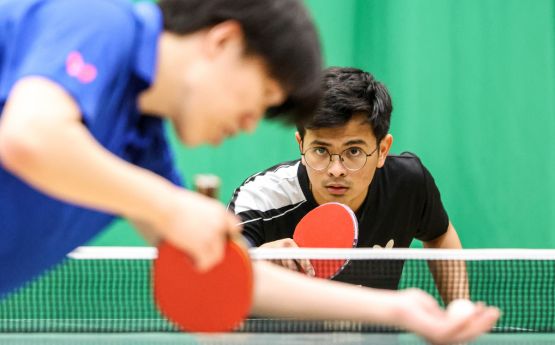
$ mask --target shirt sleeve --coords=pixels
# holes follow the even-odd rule
[[[66,90],[74,99],[78,105],[85,122],[93,122],[96,111],[103,96],[113,91],[110,87],[116,79],[127,78],[132,67],[132,49],[135,38],[135,21],[131,10],[126,10],[125,6],[115,2],[101,1],[41,1],[25,15],[24,23],[16,34],[18,47],[14,51],[15,56],[12,60],[11,73],[15,73],[12,80],[16,81],[27,76],[40,76],[52,80]]]
[[[235,192],[228,206],[228,210],[234,213],[240,218],[242,227],[243,227],[242,234],[249,243],[250,246],[257,247],[265,243],[263,212],[255,209],[257,208],[253,207],[256,203],[256,193],[248,189],[242,188],[244,186],[240,186]]]
[[[242,234],[248,242],[251,247],[257,247],[265,243],[264,236],[264,223],[263,218],[261,214],[257,214],[254,210],[253,212],[244,212],[238,215],[241,219],[241,223],[243,227]]]
[[[420,219],[420,223],[416,234],[416,238],[422,241],[428,241],[433,240],[444,234],[447,231],[449,220],[447,213],[442,203],[440,193],[436,184],[431,174],[419,161],[422,171],[424,184],[424,201],[422,215]]]

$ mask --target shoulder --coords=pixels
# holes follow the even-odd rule
[[[253,175],[246,179],[236,190],[230,205],[234,210],[236,214],[247,210],[258,210],[263,212],[274,209],[278,209],[305,201],[304,195],[301,189],[297,175],[300,161],[296,160],[278,164],[263,171]]]
[[[42,24],[41,29],[47,32],[54,32],[60,27],[64,27],[69,24],[78,23],[85,25],[88,23],[95,23],[99,27],[116,27],[127,20],[133,20],[135,16],[135,6],[131,1],[123,0],[102,0],[86,1],[64,0],[18,0],[20,1],[0,2],[0,19],[6,24],[24,26],[22,27],[32,26],[35,24]]]
[[[416,154],[409,152],[404,152],[398,155],[392,155],[388,156],[384,165],[380,172],[384,175],[387,176],[389,180],[397,181],[403,185],[415,185],[426,184],[428,177],[430,174],[420,159]]]
[[[84,17],[95,18],[102,17],[107,21],[113,17],[117,18],[120,17],[133,16],[134,10],[134,6],[131,2],[123,0],[104,0],[86,1],[84,2],[72,0],[53,0],[47,1],[43,0],[41,1],[33,1],[37,4],[37,8],[41,8],[47,10],[56,9],[60,15],[64,15],[69,19],[73,17]]]
[[[34,1],[35,5],[28,9],[25,18],[44,27],[50,27],[49,31],[54,32],[61,30],[68,32],[68,28],[74,28],[70,33],[74,35],[84,32],[90,32],[92,27],[97,34],[107,33],[116,37],[120,37],[133,27],[136,19],[134,8],[131,2],[119,0],[104,0],[84,1],[86,2],[71,0],[56,0],[52,1]]]
[[[393,172],[408,174],[414,174],[418,175],[423,173],[424,166],[420,158],[415,154],[411,152],[404,152],[397,155],[390,155],[388,156],[384,165],[384,168],[392,171]]]

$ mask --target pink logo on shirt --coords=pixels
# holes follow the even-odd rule
[[[85,63],[83,57],[80,53],[76,51],[71,51],[66,60],[66,72],[71,76],[77,78],[80,82],[85,84],[90,83],[96,79],[97,74],[97,70],[94,65]]]

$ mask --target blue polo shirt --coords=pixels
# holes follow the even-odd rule
[[[180,184],[161,119],[140,115],[137,107],[137,95],[152,83],[155,68],[157,43],[162,29],[162,18],[158,7],[151,3],[132,4],[129,0],[101,0],[87,1],[65,0],[8,0],[0,2],[0,116],[9,93],[16,82],[27,76],[42,76],[57,83],[72,96],[80,108],[84,124],[99,143],[114,154],[125,160],[150,170],[176,183]],[[67,253],[88,241],[111,222],[115,216],[60,201],[41,193],[4,169],[0,160],[0,297],[64,259]]]

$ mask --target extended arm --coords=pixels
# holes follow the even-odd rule
[[[447,313],[439,307],[434,298],[420,290],[412,289],[401,291],[379,290],[308,277],[265,262],[256,262],[255,267],[255,289],[253,313],[260,315],[288,318],[323,320],[349,320],[395,326],[412,331],[435,343],[456,343],[468,341],[491,329],[499,316],[499,311],[495,308],[478,305],[472,314],[462,318]]]

